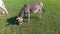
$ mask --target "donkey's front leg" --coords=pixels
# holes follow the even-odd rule
[[[30,22],[30,13],[28,13],[28,22]]]

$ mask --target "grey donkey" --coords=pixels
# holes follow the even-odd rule
[[[33,13],[37,13],[39,15],[37,16],[41,18],[41,13],[43,9],[44,11],[43,4],[42,2],[33,2],[25,4],[23,8],[21,10],[16,19],[20,25],[21,24],[23,23],[23,18],[26,13],[28,17],[28,22],[30,22],[30,14]]]

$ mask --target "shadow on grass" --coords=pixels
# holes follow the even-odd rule
[[[8,18],[7,20],[8,24],[5,26],[10,25],[18,25],[17,21],[16,20],[16,16],[14,17]]]
[[[16,15],[15,17],[8,18],[7,21],[8,24],[5,26],[12,25],[19,25],[16,19]],[[24,22],[28,22],[28,17],[26,16],[25,15],[23,23]],[[29,19],[32,19],[37,21],[39,19],[36,17],[32,17]]]

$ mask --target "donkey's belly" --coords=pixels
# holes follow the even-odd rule
[[[33,13],[37,13],[39,11],[33,11]]]
[[[38,9],[31,9],[30,12],[33,13],[37,13],[38,11]]]
[[[31,12],[36,13],[39,11],[39,6],[34,6],[36,7],[31,7],[30,10]]]

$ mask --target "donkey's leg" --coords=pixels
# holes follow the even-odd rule
[[[37,15],[39,19],[40,17],[40,12],[38,10]]]
[[[40,8],[38,12],[38,17],[41,18],[41,16],[42,8]]]
[[[41,19],[41,9],[39,14],[40,16]]]
[[[30,22],[30,13],[28,13],[28,22]]]
[[[23,24],[23,20],[20,24],[19,22],[19,25]]]

